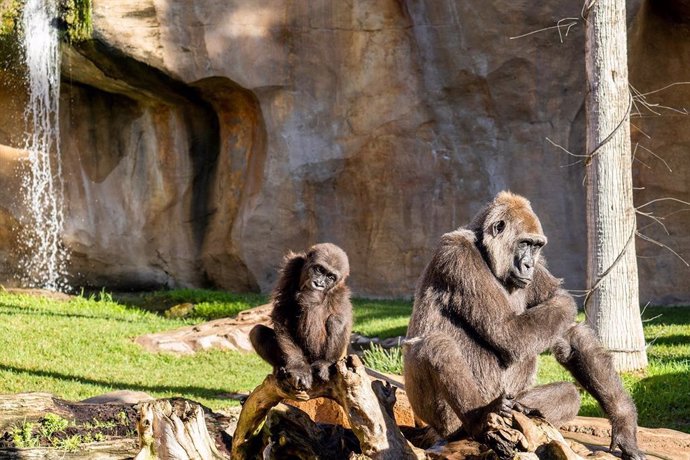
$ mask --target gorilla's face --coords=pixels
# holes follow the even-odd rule
[[[306,263],[303,269],[301,279],[301,290],[306,290],[321,293],[327,293],[336,286],[342,283],[349,274],[349,265],[347,257],[343,250],[332,244],[328,243],[322,243],[312,247],[308,253],[306,259]]]
[[[513,254],[513,262],[510,269],[508,281],[516,288],[526,288],[532,280],[534,273],[534,269],[541,249],[546,243],[545,239],[542,235],[528,234],[524,234],[515,240]]]
[[[541,248],[546,244],[547,240],[541,230],[541,226],[536,216],[528,207],[514,209],[508,213],[499,208],[495,218],[486,222],[483,228],[484,233],[482,239],[487,257],[487,262],[496,277],[508,289],[523,289],[531,283]]]
[[[309,267],[308,280],[308,286],[312,289],[318,291],[328,291],[338,282],[338,274],[322,265],[318,264],[314,264]]]

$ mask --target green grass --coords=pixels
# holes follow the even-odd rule
[[[143,391],[157,397],[182,396],[196,400],[213,408],[225,407],[237,403],[224,397],[225,393],[236,391],[250,391],[270,371],[269,366],[254,354],[214,351],[200,353],[194,356],[180,357],[169,354],[153,354],[145,351],[133,342],[133,338],[142,334],[167,330],[200,321],[167,319],[159,315],[115,303],[106,297],[101,300],[78,297],[66,302],[37,297],[0,293],[0,393],[12,393],[25,391],[46,391],[71,400],[78,400],[115,390],[125,389]]]
[[[640,425],[648,427],[666,427],[690,433],[690,307],[650,307],[645,310],[644,332],[647,343],[651,343],[647,350],[649,362],[649,366],[644,374],[623,374],[623,383],[633,397],[637,405]],[[540,372],[538,378],[538,383],[566,380],[572,381],[570,375],[549,355],[540,356]],[[598,405],[591,396],[583,393],[583,402],[580,414],[590,416],[604,416]]]
[[[268,296],[254,293],[232,293],[212,290],[194,289],[177,289],[179,290],[161,291],[140,295],[115,295],[114,297],[121,303],[151,311],[160,313],[177,304],[190,303],[194,304],[194,310],[186,317],[195,322],[204,321],[233,316],[246,309],[264,304],[269,301]]]
[[[366,365],[381,372],[401,375],[403,372],[403,362],[402,347],[395,347],[388,349],[384,349],[381,345],[373,344],[370,349],[365,350],[363,353],[363,360]]]
[[[402,336],[406,334],[407,326],[412,309],[412,302],[403,300],[382,300],[360,299],[353,299],[354,321],[353,331],[360,334],[371,337],[387,338],[391,337]]]
[[[190,289],[179,289],[181,290],[159,291],[142,295],[125,295],[115,296],[121,303],[155,312],[161,313],[175,305],[185,303],[193,303],[196,307],[186,318],[195,322],[233,316],[243,310],[267,303],[270,299],[267,295],[249,293],[241,294],[210,290]],[[405,335],[410,314],[412,310],[412,302],[408,300],[387,300],[353,299],[354,321],[354,332],[368,336],[386,338]],[[97,292],[96,297],[101,295]]]
[[[147,353],[133,342],[133,338],[142,334],[167,330],[216,318],[234,315],[240,311],[267,302],[267,296],[252,294],[237,294],[200,290],[180,290],[153,293],[141,296],[112,296],[106,293],[64,301],[0,292],[0,394],[26,391],[47,391],[67,399],[78,400],[113,390],[126,389],[144,391],[158,397],[181,396],[196,400],[215,409],[237,404],[223,395],[230,392],[252,390],[271,369],[255,355],[216,351],[202,352],[190,357]],[[624,375],[624,384],[637,403],[641,426],[666,427],[690,432],[690,307],[672,308],[648,308],[645,312],[645,335],[648,343],[654,342],[648,349],[650,364],[644,375]],[[412,302],[354,299],[355,331],[365,335],[386,338],[405,334]],[[374,351],[366,359],[373,367],[385,372],[399,372],[402,365],[398,351]],[[572,379],[551,356],[540,356],[541,365],[538,383]],[[189,302],[195,304],[194,312],[182,319],[168,319],[160,313],[174,305]],[[601,416],[599,408],[591,397],[584,396],[581,415]]]

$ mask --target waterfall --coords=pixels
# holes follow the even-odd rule
[[[26,215],[22,245],[26,254],[23,264],[23,282],[29,286],[57,290],[66,288],[65,273],[67,254],[61,240],[64,225],[63,206],[63,185],[59,141],[60,56],[57,24],[57,0],[27,0],[22,14],[23,41],[28,78],[29,99],[25,114],[27,125],[26,149],[29,153],[30,170],[24,174],[22,187],[26,206]]]

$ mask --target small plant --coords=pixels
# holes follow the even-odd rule
[[[16,448],[30,448],[39,446],[39,438],[33,434],[34,423],[24,421],[21,425],[13,427],[11,431],[12,440]]]
[[[96,418],[92,418],[92,422],[88,422],[84,423],[83,427],[88,430],[107,429],[111,429],[116,427],[116,421],[102,421]]]
[[[402,374],[403,370],[403,362],[402,347],[395,347],[388,349],[383,348],[381,345],[376,344],[372,344],[371,348],[364,351],[363,358],[366,365],[381,372],[393,374]]]
[[[63,30],[63,38],[72,43],[87,40],[91,38],[93,32],[92,15],[92,0],[58,0],[61,27]]]
[[[129,426],[129,419],[125,411],[119,411],[116,416],[118,421],[120,425],[125,426]]]
[[[64,450],[68,452],[74,452],[78,451],[80,446],[84,441],[81,435],[77,434],[58,441],[55,445],[58,448]]]
[[[39,431],[40,435],[49,440],[50,440],[55,433],[61,432],[65,430],[69,425],[69,421],[66,419],[56,414],[51,413],[47,413],[44,417],[40,424]]]

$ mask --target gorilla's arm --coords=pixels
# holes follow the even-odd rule
[[[329,379],[329,367],[346,353],[347,347],[349,343],[352,325],[352,308],[349,299],[349,292],[337,293],[338,313],[329,315],[326,321],[326,333],[325,342],[322,354],[322,358],[312,364],[312,367],[323,382]]]
[[[526,304],[527,308],[533,307],[549,300],[556,295],[564,295],[569,296],[569,294],[561,289],[561,281],[553,276],[548,270],[542,260],[536,264],[532,283],[526,289]]]
[[[451,294],[444,313],[452,320],[458,320],[472,329],[487,343],[492,347],[506,364],[539,354],[552,346],[555,338],[560,336],[573,322],[576,314],[576,305],[570,296],[561,294],[557,291],[551,298],[517,315],[511,307],[507,292],[493,274],[474,243],[474,233],[461,230],[444,235],[441,246],[430,266],[437,270],[433,278],[440,279]]]
[[[324,359],[331,362],[334,362],[341,358],[348,345],[350,338],[352,318],[350,311],[344,311],[340,314],[334,314],[329,316],[326,322],[326,329],[327,333],[326,342],[324,349]],[[349,305],[349,301],[345,300]]]
[[[290,381],[296,388],[309,388],[311,384],[311,369],[302,349],[296,342],[293,336],[300,312],[300,308],[297,302],[297,295],[300,289],[300,282],[302,271],[306,260],[303,254],[289,254],[286,258],[286,262],[282,270],[281,275],[274,293],[274,307],[272,313],[273,328],[275,332],[277,343],[283,356],[284,367]]]

